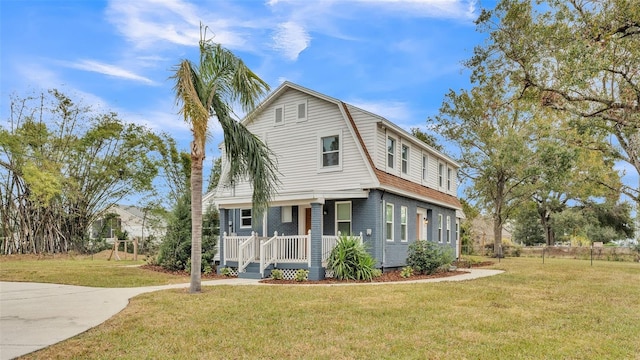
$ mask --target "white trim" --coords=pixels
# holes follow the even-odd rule
[[[396,161],[397,139],[393,137],[390,135],[386,135],[385,146],[385,165],[387,169],[395,169]],[[391,154],[390,149],[389,143],[390,139],[394,143],[390,144],[394,146],[390,147],[393,152]],[[389,156],[393,157],[392,158],[392,163],[390,167],[389,165]]]
[[[326,131],[318,133],[317,136],[318,152],[317,159],[317,172],[323,172],[342,171],[343,165],[343,154],[344,150],[343,143],[343,130],[338,130],[336,131]],[[328,166],[323,166],[323,157],[324,153],[323,144],[323,138],[333,137],[338,136],[338,165]]]
[[[451,217],[448,215],[446,218],[446,235],[447,243],[451,244]]]
[[[408,240],[408,207],[406,206],[401,206],[400,223],[400,241],[403,242],[407,242]],[[405,230],[404,233],[404,240],[402,234],[402,229],[403,225]],[[404,224],[403,221],[403,211],[404,213]]]
[[[349,204],[349,234],[351,235],[353,234],[352,230],[353,220],[353,211],[352,202],[350,201],[336,201],[335,204],[335,209],[334,224],[335,234],[337,237],[338,233],[338,205],[341,204]],[[347,222],[345,221],[340,221],[343,222]]]
[[[450,192],[451,192],[453,188],[452,183],[452,171],[453,169],[451,167],[447,166],[446,171],[447,171],[446,175],[447,191]]]
[[[438,161],[437,176],[437,183],[438,189],[443,189],[445,184],[445,170],[446,166],[444,162]]]
[[[410,159],[411,155],[411,147],[407,144],[405,144],[403,140],[401,144],[400,159],[400,170],[402,175],[409,176],[411,171],[410,172],[411,163]],[[404,156],[403,152],[406,147],[406,158],[405,160]],[[405,164],[406,166],[406,172],[405,169]]]
[[[251,229],[253,224],[253,216],[252,209],[250,208],[241,208],[240,211],[239,217],[240,225],[239,229]],[[251,223],[250,225],[244,225],[243,223],[243,219],[249,219]],[[247,210],[250,212],[250,216],[243,216],[243,211],[244,211]]]
[[[369,190],[355,189],[354,190],[336,191],[327,191],[329,192],[318,191],[283,193],[277,193],[269,203],[269,206],[298,205],[301,203],[309,204],[314,203],[324,204],[326,200],[336,200],[348,198],[359,198],[366,199],[369,195]],[[219,208],[248,208],[252,206],[251,196],[245,197],[225,197],[216,199]]]
[[[443,243],[444,230],[443,225],[443,216],[442,214],[438,214],[438,243]]]
[[[429,157],[428,153],[422,152],[421,167],[422,171],[421,172],[421,182],[424,184],[428,182],[428,177],[429,173],[428,169],[429,165]]]
[[[295,116],[296,122],[304,122],[308,120],[308,100],[306,99],[296,103],[295,108]],[[304,105],[304,117],[299,117],[299,107],[300,105]]]
[[[275,107],[274,106],[273,118],[273,122],[274,126],[281,126],[285,124],[285,107],[284,105],[280,105]],[[280,121],[278,121],[278,110],[280,110],[281,118],[280,116]]]
[[[388,201],[385,205],[385,233],[386,241],[391,242],[395,241],[394,240],[394,216],[395,208],[393,203],[388,203]],[[388,217],[387,216],[387,208],[391,206],[391,221],[389,221]],[[391,235],[389,238],[389,232],[387,226],[390,223],[391,225]]]
[[[427,217],[427,209],[418,207],[416,211],[416,214],[420,216],[420,220],[418,224],[416,224],[417,229],[418,227],[420,228],[420,232],[421,238],[415,240],[426,240],[427,238],[427,228],[428,230],[427,224],[424,223],[424,221]]]

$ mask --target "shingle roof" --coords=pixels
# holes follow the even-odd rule
[[[462,208],[459,198],[439,191],[385,172],[376,167],[362,138],[356,124],[351,115],[346,104],[342,102],[343,108],[359,142],[365,153],[366,157],[382,188],[390,188],[407,192],[412,193],[420,197],[426,197],[432,199],[437,202],[458,209]]]

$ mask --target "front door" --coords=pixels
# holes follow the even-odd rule
[[[426,209],[419,208],[417,209],[416,220],[416,239],[421,240],[426,240],[427,238],[427,213]]]

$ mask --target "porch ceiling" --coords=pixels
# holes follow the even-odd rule
[[[324,204],[326,200],[333,200],[359,198],[367,198],[369,194],[369,190],[357,189],[352,190],[328,191],[316,191],[289,193],[279,193],[275,195],[273,199],[269,202],[269,206],[291,206],[295,205],[317,203]],[[214,199],[219,208],[229,208],[252,207],[251,197],[225,197]]]

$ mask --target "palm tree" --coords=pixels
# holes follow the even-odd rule
[[[225,149],[229,165],[228,181],[232,184],[242,178],[248,178],[253,187],[253,211],[258,217],[265,211],[277,185],[276,166],[271,152],[261,140],[247,130],[242,124],[231,117],[232,111],[231,104],[239,103],[245,113],[250,113],[255,107],[259,99],[269,90],[269,86],[247,67],[242,60],[228,50],[206,38],[206,29],[201,26],[200,55],[200,63],[198,67],[189,60],[182,60],[172,77],[175,81],[176,101],[185,120],[191,127],[193,138],[191,145],[191,190],[192,238],[190,293],[201,292],[202,222],[202,171],[205,154],[205,146],[209,128],[209,119],[215,115],[223,130]]]

